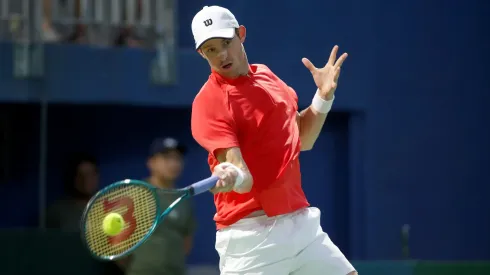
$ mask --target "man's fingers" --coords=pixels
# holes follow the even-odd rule
[[[216,184],[214,188],[220,189],[219,188],[223,187],[223,179],[219,179]]]
[[[222,173],[224,169],[220,167],[216,166],[213,171],[214,174],[218,175],[222,174]]]
[[[312,73],[317,69],[307,58],[302,58],[302,61],[306,68]]]
[[[227,186],[225,182],[223,180],[219,180],[216,184],[212,189],[213,190],[219,192],[223,190]]]
[[[215,167],[214,172],[213,174],[219,177],[219,178],[216,184],[210,191],[214,194],[222,192],[229,192],[233,190],[234,186],[234,182],[236,178],[237,174],[237,173],[234,169],[229,167],[230,166],[223,165],[219,165]]]
[[[336,58],[338,50],[338,46],[336,45],[335,45],[332,50],[328,61],[328,64],[333,65],[334,65]]]
[[[336,61],[334,66],[337,67],[339,67],[340,68],[348,56],[348,54],[347,53],[343,53],[345,54],[341,54],[343,55]]]
[[[335,71],[334,72],[334,77],[335,81],[337,81],[340,75],[341,67],[336,67]]]
[[[218,181],[216,184],[210,191],[214,194],[222,192],[228,192],[232,190],[233,190],[234,185],[229,183],[225,180],[218,180]]]
[[[224,171],[218,175],[219,178],[216,184],[216,187],[221,188],[226,188],[226,187],[234,184],[233,179],[234,181],[234,177],[227,171]]]

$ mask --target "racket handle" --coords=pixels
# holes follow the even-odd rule
[[[212,176],[208,178],[207,178],[195,183],[190,186],[192,196],[193,195],[198,195],[205,192],[210,190],[213,186],[214,187],[219,178],[216,176]]]

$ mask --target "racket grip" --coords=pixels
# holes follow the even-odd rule
[[[195,183],[190,186],[192,191],[192,193],[191,193],[193,196],[198,195],[205,192],[210,190],[213,186],[214,187],[219,178],[216,176],[212,176],[208,178],[207,178]]]

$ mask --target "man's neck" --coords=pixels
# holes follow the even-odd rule
[[[244,66],[241,70],[240,75],[242,76],[246,76],[248,75],[250,66],[248,62],[246,62],[246,64]]]
[[[157,187],[162,188],[172,188],[174,187],[174,183],[171,181],[170,181],[156,177],[157,176],[150,176],[149,181],[151,184]]]

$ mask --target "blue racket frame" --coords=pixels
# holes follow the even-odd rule
[[[216,176],[212,176],[180,189],[164,189],[155,187],[144,181],[131,179],[127,179],[115,182],[97,192],[88,202],[83,214],[80,224],[82,240],[87,250],[89,250],[93,257],[103,260],[109,261],[113,261],[129,255],[141,245],[146,242],[166,215],[167,215],[183,200],[209,191],[216,183],[219,178]],[[155,199],[157,212],[156,217],[150,229],[142,240],[141,240],[130,249],[120,254],[111,256],[102,256],[94,254],[90,248],[85,238],[86,228],[86,218],[93,205],[94,202],[99,198],[110,191],[123,185],[142,186],[151,191]],[[181,196],[177,199],[168,207],[163,212],[160,206],[160,201],[158,196],[158,192],[168,194],[180,194]]]

